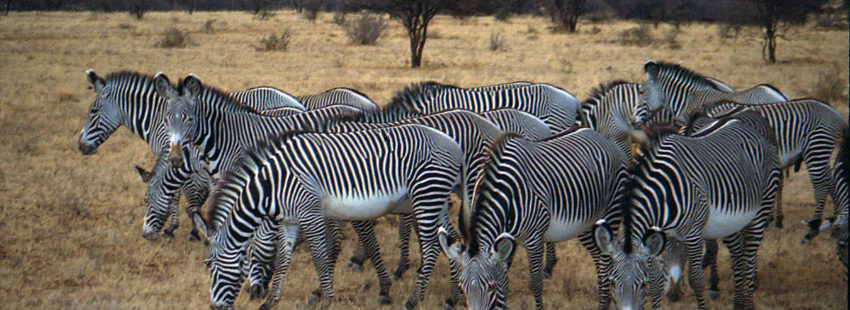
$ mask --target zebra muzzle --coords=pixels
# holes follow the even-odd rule
[[[183,155],[181,149],[181,144],[182,143],[178,142],[176,143],[172,143],[168,157],[172,166],[176,166],[180,164],[181,163],[183,159]]]

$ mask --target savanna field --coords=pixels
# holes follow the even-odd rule
[[[430,25],[422,69],[409,69],[408,37],[401,25],[392,21],[375,46],[353,45],[342,28],[332,22],[332,14],[322,12],[314,24],[292,11],[280,11],[264,21],[246,12],[150,12],[140,21],[125,13],[60,12],[56,13],[15,12],[0,18],[0,276],[0,309],[197,309],[209,306],[209,277],[203,264],[204,244],[187,241],[190,223],[181,207],[181,225],[173,239],[142,240],[144,186],[132,166],[152,167],[154,158],[146,144],[124,128],[117,131],[94,155],[82,156],[77,148],[78,135],[94,95],[83,73],[91,67],[101,76],[124,69],[152,75],[162,70],[174,81],[194,72],[203,82],[231,92],[259,85],[275,86],[295,95],[317,93],[333,87],[350,87],[362,92],[381,105],[407,84],[427,79],[467,87],[521,80],[555,84],[582,99],[599,83],[614,79],[643,82],[643,64],[650,59],[676,62],[739,89],[768,82],[793,98],[830,96],[829,102],[848,115],[848,29],[822,29],[810,24],[790,28],[777,49],[778,64],[766,65],[761,56],[761,36],[757,28],[743,28],[737,38],[723,38],[719,25],[697,23],[683,26],[677,35],[670,25],[644,27],[653,40],[644,45],[625,44],[620,34],[639,25],[631,21],[580,22],[578,34],[552,33],[547,17],[518,16],[504,22],[488,17],[454,18],[439,15]],[[826,232],[809,244],[799,244],[807,229],[799,220],[811,218],[815,200],[804,168],[787,178],[783,196],[786,228],[769,227],[759,251],[759,285],[754,301],[759,309],[847,309],[847,279],[835,253],[835,241]],[[544,300],[548,309],[591,309],[597,305],[596,279],[592,262],[585,249],[574,241],[557,244],[559,260],[552,279],[544,281]],[[360,273],[343,266],[354,248],[353,231],[349,228],[335,273],[333,309],[377,309],[378,283],[370,264]],[[295,253],[277,309],[301,308],[318,282],[307,247],[302,246]],[[535,306],[527,283],[528,273],[524,250],[520,250],[510,272],[509,306],[517,310]],[[440,309],[450,286],[447,258],[440,257],[421,309]],[[382,218],[377,228],[385,263],[392,272],[398,261],[397,218]],[[711,309],[731,309],[733,285],[728,253],[722,246],[719,258],[721,299],[708,302]],[[290,27],[293,36],[286,51],[258,51],[261,39]],[[189,46],[182,48],[157,48],[163,32],[172,27],[189,32]],[[392,286],[393,309],[400,307],[414,288],[413,269]],[[664,309],[692,309],[697,305],[690,289],[682,302],[664,305]],[[235,302],[238,308],[256,308],[262,301],[250,301],[244,292]],[[491,35],[501,35],[502,49],[491,51]],[[412,250],[413,267],[418,265],[418,250]],[[825,216],[833,214],[830,201]]]

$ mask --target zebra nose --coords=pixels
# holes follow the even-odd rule
[[[79,142],[78,148],[83,155],[90,155],[96,153],[97,149],[97,148],[90,144],[85,143],[83,142]]]
[[[146,231],[148,232],[144,232],[142,235],[143,238],[149,241],[154,241],[158,239],[160,237],[158,233],[154,231]]]

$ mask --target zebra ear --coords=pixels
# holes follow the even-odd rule
[[[182,95],[187,96],[187,95],[193,97],[198,95],[201,91],[201,83],[198,77],[194,74],[189,74],[184,80],[182,85],[183,93]]]
[[[657,75],[660,69],[660,68],[657,62],[653,60],[651,60],[646,63],[645,62],[644,68],[645,72],[651,77],[653,77]]]
[[[614,240],[612,232],[610,228],[605,220],[599,220],[594,226],[594,241],[600,250],[605,254],[610,256],[614,253],[616,249]]]
[[[96,93],[101,93],[103,89],[105,86],[105,80],[97,76],[97,74],[92,70],[94,69],[88,69],[86,72],[87,78],[89,83]]]
[[[450,245],[448,238],[449,238],[448,233],[443,227],[440,227],[438,231],[438,240],[440,245],[442,249],[450,259],[458,263],[463,263],[462,254],[462,249],[463,245],[458,241],[452,242]]]
[[[154,78],[154,84],[156,92],[159,96],[170,100],[174,99],[178,96],[177,92],[170,82],[167,76],[163,73],[159,71]]]
[[[136,164],[135,169],[138,174],[143,182],[143,183],[147,184],[150,180],[152,176],[152,173],[137,165]]]
[[[498,237],[497,237],[494,243],[494,249],[491,254],[493,259],[499,261],[508,261],[512,254],[514,250],[515,246],[515,241],[514,237],[507,233],[503,233]]]
[[[667,242],[667,237],[664,232],[657,228],[653,227],[653,229],[649,230],[645,236],[643,241],[645,253],[644,254],[652,256],[657,256],[661,255],[664,249]]]

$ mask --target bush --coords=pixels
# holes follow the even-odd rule
[[[499,34],[490,34],[489,49],[492,51],[504,51],[505,47],[504,45],[504,41],[503,37]]]
[[[293,32],[290,27],[286,27],[282,32],[280,36],[278,36],[274,33],[271,33],[268,37],[260,39],[260,46],[257,50],[266,51],[285,51],[290,43]]]
[[[336,12],[335,12],[332,19],[333,23],[339,26],[345,26],[346,22],[346,13],[342,11],[338,11]]]
[[[740,25],[724,24],[720,24],[718,30],[718,35],[720,38],[737,40],[737,38],[740,32],[742,27]]]
[[[650,32],[649,25],[645,24],[641,24],[639,27],[635,27],[625,30],[620,33],[620,43],[623,45],[646,46],[653,43],[654,39]]]
[[[316,19],[317,19],[319,14],[319,10],[321,9],[321,2],[319,1],[310,1],[306,3],[305,3],[303,9],[304,7],[303,15],[305,18],[313,23],[315,23]]]
[[[385,23],[382,16],[361,15],[360,17],[346,26],[346,34],[354,43],[362,45],[370,45],[374,44],[384,31],[385,27]]]
[[[157,42],[156,47],[167,48],[182,48],[187,46],[191,44],[191,39],[189,36],[188,32],[181,31],[177,28],[170,28],[164,32],[161,40]]]
[[[503,7],[497,10],[494,15],[495,20],[500,21],[507,21],[510,17],[512,13],[510,8],[505,6],[503,6]]]
[[[836,65],[830,69],[826,69],[820,72],[816,83],[812,88],[814,98],[828,102],[836,102],[844,99],[844,92],[847,88],[847,85],[842,76],[840,71]]]
[[[269,10],[263,9],[254,14],[254,18],[258,20],[267,20],[276,15],[275,13]]]
[[[200,31],[204,33],[211,34],[215,33],[214,24],[217,21],[214,19],[208,19],[204,24],[201,29]]]

